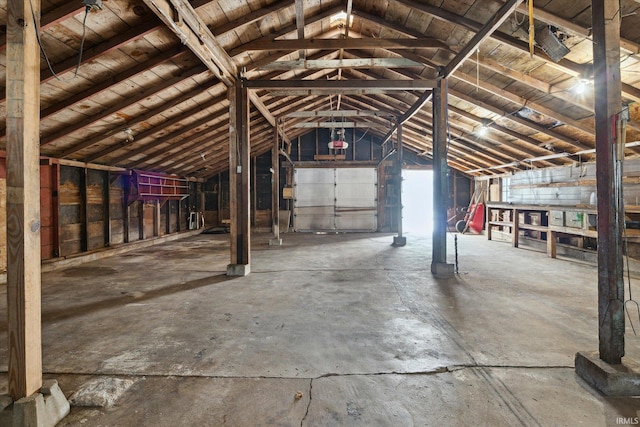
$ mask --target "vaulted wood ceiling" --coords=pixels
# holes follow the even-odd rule
[[[536,0],[534,15],[537,33],[549,28],[571,51],[556,63],[537,45],[533,56],[529,55],[527,3],[495,0],[215,0],[103,0],[103,7],[86,13],[81,0],[42,1],[41,29],[42,59],[41,84],[41,154],[81,162],[172,173],[204,179],[228,168],[229,124],[227,86],[240,77],[251,90],[251,142],[253,155],[268,151],[273,143],[273,126],[278,122],[289,141],[328,121],[347,122],[384,140],[392,133],[394,120],[403,120],[403,143],[421,156],[430,157],[432,132],[430,86],[441,72],[448,73],[449,135],[449,166],[472,175],[500,173],[518,169],[549,166],[593,158],[594,132],[592,85],[581,96],[574,89],[591,78],[590,0]],[[621,25],[622,96],[630,108],[627,142],[640,140],[640,2],[621,0]],[[5,76],[5,36],[1,33],[0,73]],[[5,88],[0,93],[0,115],[6,116]],[[0,124],[0,149],[5,143],[5,123]],[[6,2],[0,6],[0,21],[6,23]],[[630,143],[626,153],[634,156],[636,148]],[[482,126],[488,127],[487,135],[479,135]]]

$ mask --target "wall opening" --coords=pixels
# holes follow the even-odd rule
[[[433,228],[433,170],[402,170],[403,179],[402,188],[403,220],[403,231],[409,233],[423,235],[431,235]]]

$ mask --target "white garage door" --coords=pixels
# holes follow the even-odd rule
[[[294,230],[299,231],[377,231],[377,170],[373,168],[296,168],[294,175],[295,194],[294,199]]]

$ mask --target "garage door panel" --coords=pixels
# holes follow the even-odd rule
[[[348,213],[337,213],[335,219],[336,229],[344,231],[377,231],[377,217],[375,211],[364,211],[366,212]]]
[[[302,207],[323,206],[334,206],[335,204],[334,185],[329,186],[322,184],[306,184],[301,190],[300,186],[296,186],[295,194],[296,206]]]
[[[376,188],[371,186],[370,184],[364,185],[356,185],[358,184],[348,185],[343,184],[341,185],[337,185],[335,191],[336,207],[376,207],[376,201],[377,193]]]
[[[312,183],[321,184],[319,183],[334,184],[335,182],[335,174],[334,169],[318,168],[296,168],[295,171],[295,178],[297,184],[307,184]]]
[[[297,208],[295,211],[295,227],[296,231],[331,231],[335,229],[335,210],[333,206],[328,207],[307,207]]]
[[[377,169],[371,168],[297,168],[295,172],[295,198],[294,203],[295,227],[296,231],[324,231],[329,230],[352,231],[375,231],[377,227]]]

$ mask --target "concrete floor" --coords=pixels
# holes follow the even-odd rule
[[[557,259],[474,235],[459,236],[459,276],[446,282],[433,279],[429,271],[430,239],[409,233],[407,247],[392,248],[392,235],[374,234],[327,235],[285,234],[283,247],[268,247],[268,234],[254,235],[250,277],[228,279],[224,274],[229,258],[228,236],[206,234],[43,274],[43,359],[45,378],[56,378],[67,396],[97,380],[128,380],[129,387],[110,408],[74,406],[60,426],[431,426],[454,425],[503,426],[589,426],[620,425],[619,417],[640,417],[640,399],[603,398],[574,374],[573,359],[576,351],[597,349],[596,271],[593,265]],[[627,357],[640,362],[640,341],[627,327]],[[0,393],[6,392],[6,344],[0,347]],[[6,297],[0,294],[0,319],[6,319]],[[6,322],[1,323],[0,343],[6,342]],[[633,281],[635,294],[640,296],[640,283]],[[448,239],[453,261],[453,236]],[[114,392],[103,385],[106,395]]]

